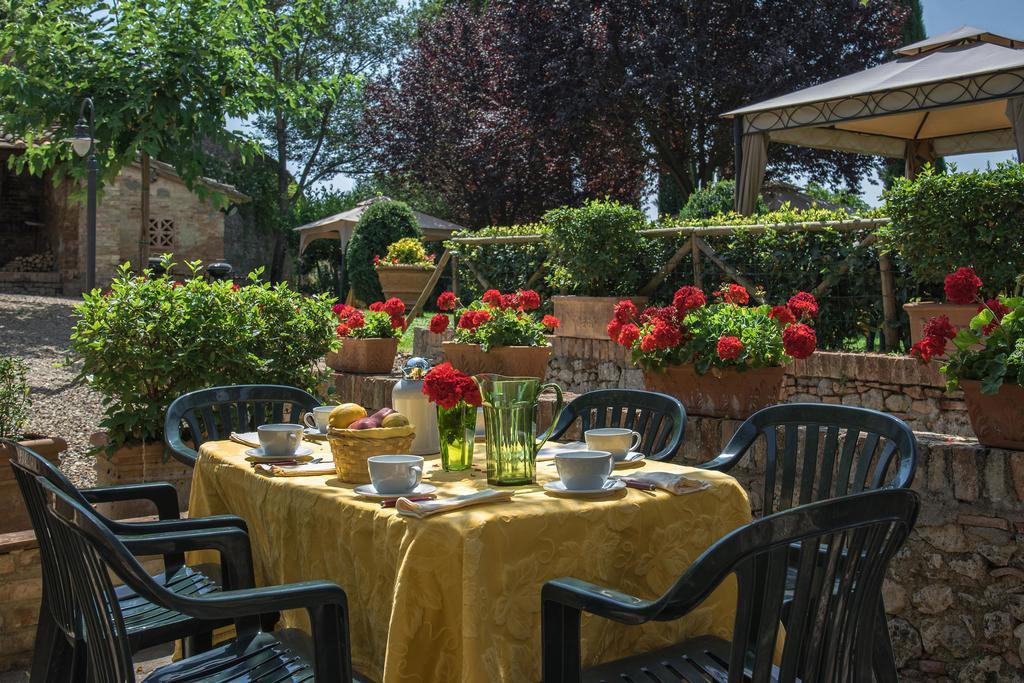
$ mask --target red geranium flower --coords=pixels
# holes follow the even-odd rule
[[[379,255],[374,255],[373,260],[373,264],[378,266],[381,260],[381,259]]]
[[[956,335],[956,330],[946,315],[942,315],[928,320],[924,327],[924,336],[933,336],[940,337],[944,339],[953,339]]]
[[[930,361],[933,357],[942,355],[945,351],[946,347],[946,339],[936,336],[928,336],[911,346],[910,355],[917,358],[921,361],[926,363]]]
[[[482,299],[484,303],[493,307],[500,307],[502,303],[502,295],[498,290],[490,289],[483,294]]]
[[[668,306],[664,307],[648,307],[640,314],[640,322],[648,322],[661,320],[674,325],[678,323],[679,311],[673,306]]]
[[[456,298],[453,292],[447,291],[449,292],[442,292],[437,299],[437,306],[440,311],[453,311],[455,308],[457,303]]]
[[[656,319],[651,333],[654,337],[657,348],[662,349],[668,349],[676,346],[682,341],[682,336],[678,327],[674,323],[661,318]]]
[[[398,329],[405,330],[406,325],[406,321],[403,315],[392,315],[390,320],[392,328]]]
[[[532,290],[521,290],[517,293],[516,297],[520,308],[525,311],[530,311],[538,309],[541,303],[540,296],[536,291],[531,289]]]
[[[946,276],[944,280],[944,288],[947,299],[952,303],[959,304],[968,304],[977,300],[979,290],[983,283],[971,267],[960,267],[953,273]]]
[[[780,325],[785,326],[796,322],[796,318],[791,310],[785,306],[780,305],[772,307],[769,317],[775,319]]]
[[[456,406],[461,399],[461,394],[459,390],[459,380],[465,374],[457,371],[450,363],[446,362],[438,365],[428,372],[424,378],[422,393],[427,396],[430,401],[444,408],[450,409]]]
[[[739,357],[743,350],[744,346],[740,339],[734,336],[725,335],[719,338],[716,349],[719,358],[723,360],[735,360]]]
[[[677,290],[673,298],[673,305],[678,311],[680,316],[684,316],[690,311],[702,307],[706,304],[706,296],[702,290],[693,286],[685,286]]]
[[[626,347],[631,347],[640,336],[641,332],[639,327],[632,323],[627,323],[621,327],[618,337],[618,343]]]
[[[448,316],[442,313],[437,313],[429,320],[429,330],[437,335],[447,330],[450,323]]]
[[[978,311],[983,311],[986,307],[992,311],[995,317],[991,322],[984,326],[983,331],[983,335],[988,335],[998,327],[1004,315],[1012,311],[1009,307],[1005,305],[997,299],[989,299],[984,306],[979,306]]]
[[[541,324],[547,329],[554,330],[560,327],[560,320],[556,317],[552,315],[544,315],[541,320]]]
[[[619,336],[623,324],[616,319],[612,319],[607,326],[606,330],[609,337],[612,341],[619,342]]]
[[[353,307],[343,303],[337,303],[332,306],[332,310],[335,315],[340,319],[344,319],[355,310]]]
[[[817,317],[819,309],[818,304],[815,298],[812,294],[805,292],[799,292],[791,297],[787,303],[789,309],[797,319],[802,319],[805,317],[812,319]]]
[[[471,376],[460,373],[461,376],[457,378],[456,390],[461,400],[470,406],[474,407],[478,407],[482,405],[482,398],[478,386]]]
[[[640,344],[640,348],[642,352],[648,353],[654,351],[657,347],[657,342],[652,334],[646,334],[642,339]]]
[[[638,312],[638,310],[634,302],[628,299],[619,301],[614,308],[614,319],[620,323],[626,323],[634,320]]]
[[[336,332],[339,337],[348,337],[351,331],[350,326],[344,323],[340,323],[336,328]]]
[[[510,309],[517,308],[519,304],[516,295],[512,294],[502,294],[501,297],[500,304],[497,306],[502,309]]]
[[[403,301],[395,296],[386,300],[382,306],[382,310],[392,317],[396,316],[400,316],[405,313],[406,307]]]
[[[791,325],[784,330],[782,335],[784,348],[787,354],[794,358],[801,359],[809,357],[815,350],[817,341],[815,331],[807,325],[800,323]]]
[[[725,302],[730,304],[745,305],[749,302],[749,295],[747,291],[743,286],[736,284],[730,284],[727,289],[722,295]]]
[[[384,310],[384,302],[376,302],[370,303],[369,310],[373,312],[379,312]]]
[[[365,319],[363,314],[360,310],[355,310],[347,317],[346,323],[350,328],[354,329],[363,327],[365,324]]]
[[[231,288],[232,291],[236,292],[240,290],[241,289],[240,285],[236,283],[232,283]]]

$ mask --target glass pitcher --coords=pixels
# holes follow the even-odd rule
[[[542,384],[538,378],[524,377],[509,377],[493,374],[474,375],[482,396],[485,426],[487,477],[488,484],[501,486],[534,484],[535,480],[536,457],[539,449],[549,438],[555,427],[563,407],[563,397],[560,387],[554,384]],[[548,389],[555,391],[556,403],[550,426],[538,440],[536,436],[536,417],[539,396]]]

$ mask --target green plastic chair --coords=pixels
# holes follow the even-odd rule
[[[44,480],[81,506],[92,509],[90,504],[141,499],[151,501],[158,511],[159,521],[123,522],[111,520],[94,513],[97,520],[137,555],[163,555],[164,569],[151,579],[172,593],[191,596],[215,593],[225,587],[246,588],[254,586],[249,540],[244,519],[229,515],[181,520],[176,489],[168,483],[146,483],[78,490],[51,462],[18,443],[0,440],[16,453],[10,462],[28,511],[39,546],[42,569],[43,594],[37,629],[31,676],[32,681],[85,681],[86,653],[85,636],[72,597],[72,568],[58,556],[51,521],[45,511]],[[128,646],[134,652],[159,644],[183,639],[188,655],[211,648],[213,629],[232,623],[221,616],[204,621],[154,604],[123,585],[113,591],[122,614]],[[222,558],[222,576],[211,575],[210,568],[186,565],[183,551],[198,549],[219,550]]]
[[[650,460],[667,461],[673,458],[683,441],[686,422],[685,409],[680,401],[668,395],[643,390],[623,389],[604,389],[584,393],[565,406],[550,439],[559,440],[576,421],[580,420],[582,433],[591,428],[612,427],[628,428],[641,434],[642,439],[638,449]]]
[[[302,425],[302,415],[321,404],[315,397],[298,388],[278,385],[233,385],[198,390],[183,395],[174,400],[168,408],[164,426],[165,444],[175,458],[184,464],[194,468],[199,448],[204,442],[227,439],[231,432],[248,432],[263,424],[285,422]],[[188,442],[183,438],[182,425],[187,426],[189,437]]]
[[[888,563],[904,543],[915,522],[920,504],[916,492],[905,490],[872,491],[792,508],[763,518],[730,533],[705,551],[663,595],[649,600],[569,577],[547,581],[542,590],[542,667],[544,683],[596,683],[706,681],[737,683],[756,681],[788,683],[838,681],[871,683],[874,631],[885,627],[876,609]],[[731,640],[705,636],[581,671],[580,625],[583,612],[628,625],[683,619],[731,575],[738,587],[737,610]],[[787,574],[794,547],[798,579],[791,618],[783,616]],[[786,627],[779,659],[775,658],[782,622]]]
[[[353,680],[350,653],[347,599],[344,591],[332,582],[316,581],[261,588],[252,588],[197,595],[183,595],[172,592],[148,575],[119,537],[112,533],[93,511],[41,478],[39,483],[46,493],[46,509],[52,521],[57,556],[69,568],[75,602],[82,617],[89,654],[89,680],[95,683],[124,683],[136,680],[125,616],[110,578],[112,572],[142,598],[169,611],[200,620],[233,619],[237,637],[206,652],[159,667],[144,680],[158,683],[192,681],[224,683],[228,681],[275,682],[318,680],[336,682]],[[313,632],[314,646],[311,658],[261,626],[261,616],[287,609],[304,609],[308,612]],[[190,550],[189,542],[165,544],[176,550]]]

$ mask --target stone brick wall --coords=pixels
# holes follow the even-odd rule
[[[25,272],[6,272],[0,271],[0,293],[59,296],[62,292],[62,284],[60,274],[56,272],[35,273]]]
[[[908,357],[866,353],[817,352],[808,359],[794,362],[786,367],[786,379],[779,398],[780,402],[822,402],[866,407],[885,411],[904,419],[914,430],[973,437],[961,391],[946,394],[944,376],[939,372],[937,363],[925,366]],[[632,367],[622,349],[609,340],[580,339],[555,336],[551,338],[553,349],[547,379],[559,384],[564,390],[579,393],[602,388],[643,388],[642,372]],[[440,342],[451,334],[437,335],[417,329],[414,340],[414,354],[438,359],[442,356]]]

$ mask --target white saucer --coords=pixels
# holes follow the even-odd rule
[[[646,457],[644,453],[634,451],[630,451],[626,456],[626,458],[620,461],[614,461],[614,468],[624,468],[638,465],[645,461]]]
[[[602,495],[625,488],[627,484],[623,481],[618,479],[608,479],[602,488],[597,489],[575,490],[571,490],[567,489],[562,481],[558,480],[544,484],[543,487],[546,491],[560,495],[571,496],[587,496]]]
[[[245,451],[245,455],[254,461],[267,460],[273,461],[280,460],[285,460],[299,458],[311,455],[314,449],[308,446],[300,445],[292,455],[288,456],[271,456],[266,454],[262,447],[256,448],[250,448]]]
[[[378,499],[396,499],[401,497],[418,496],[430,494],[436,491],[436,486],[422,482],[408,492],[393,494],[383,494],[378,492],[372,484],[367,484],[356,487],[354,490],[356,494],[369,498]]]

